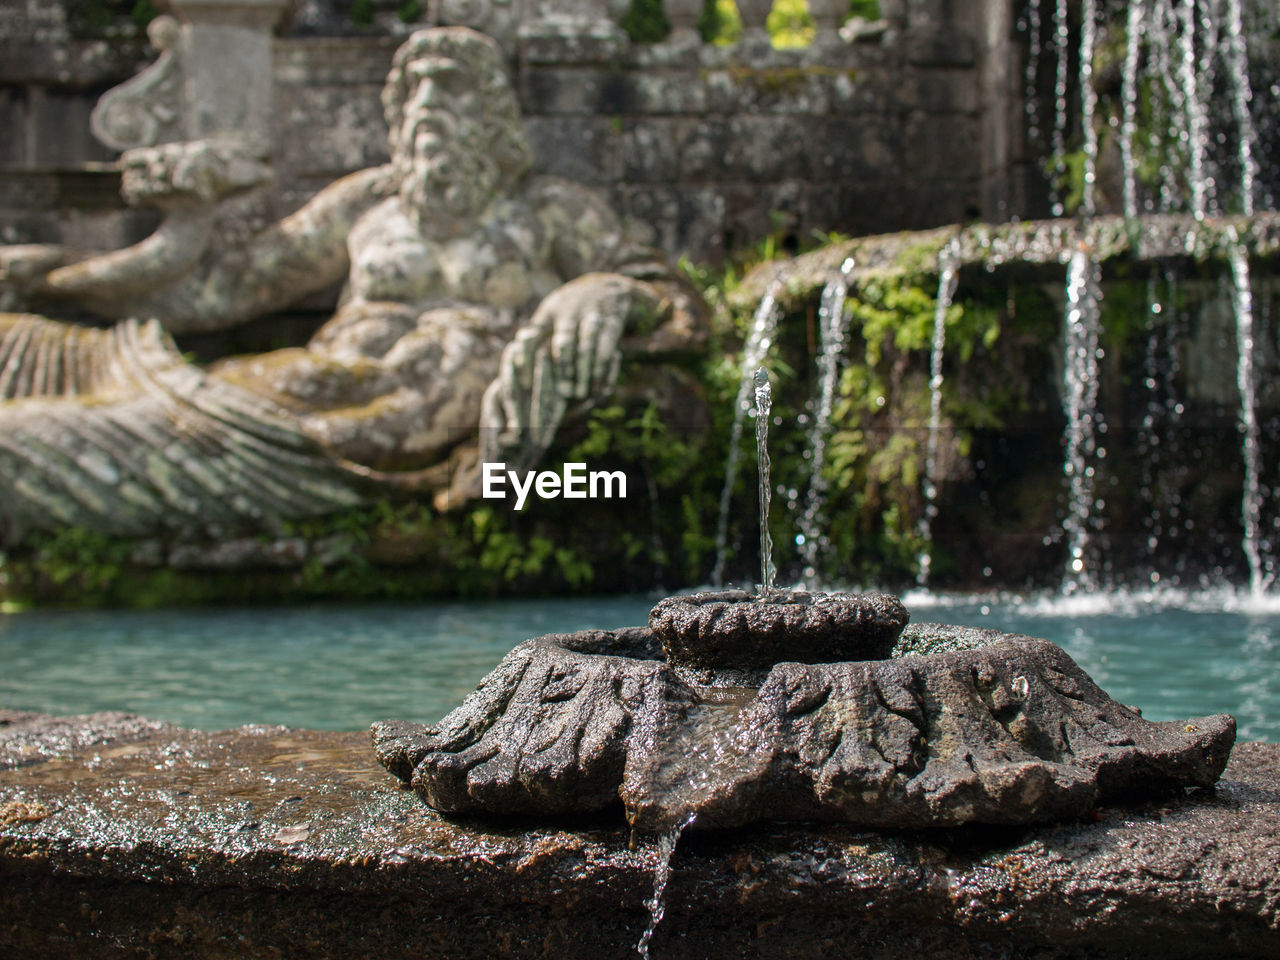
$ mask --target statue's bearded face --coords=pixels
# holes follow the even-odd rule
[[[407,213],[421,228],[446,229],[481,213],[500,188],[501,173],[493,158],[491,146],[495,138],[495,127],[479,94],[480,86],[467,68],[453,59],[439,56],[421,56],[405,66],[414,79],[405,102],[394,161],[401,175],[400,196]]]

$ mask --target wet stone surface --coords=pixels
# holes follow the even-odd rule
[[[543,823],[470,819],[451,822],[425,806],[374,761],[365,735],[254,727],[207,734],[113,716],[57,719],[0,713],[0,810],[23,808],[37,816],[0,818],[0,956],[83,957],[631,957],[646,922],[657,844],[643,836],[634,848],[619,816]],[[1216,789],[1181,791],[1141,804],[1103,806],[1085,820],[1041,827],[972,827],[909,833],[865,831],[845,825],[762,827],[686,835],[675,853],[666,917],[653,939],[653,957],[976,957],[1275,956],[1280,949],[1280,744],[1241,744]]]

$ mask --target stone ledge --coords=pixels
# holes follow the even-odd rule
[[[0,712],[0,954],[49,957],[414,957],[551,956],[631,957],[645,924],[656,851],[649,839],[630,849],[621,816],[559,825],[445,821],[379,768],[365,735],[250,726],[217,734],[191,731],[120,715],[62,718]],[[1031,829],[984,828],[904,834],[787,825],[685,837],[676,853],[666,918],[653,941],[654,957],[979,957],[1270,956],[1280,954],[1280,744],[1240,744],[1217,789],[1154,802],[1105,808],[1091,821]]]

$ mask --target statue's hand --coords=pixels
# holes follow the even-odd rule
[[[21,309],[22,298],[42,285],[49,272],[71,259],[69,252],[62,246],[51,244],[31,244],[27,245],[0,246],[0,309],[10,310]]]
[[[605,392],[615,384],[621,359],[620,344],[630,318],[639,313],[657,311],[660,299],[649,284],[615,274],[592,273],[582,276],[556,289],[540,305],[529,325],[534,331],[550,331],[550,357],[559,393],[567,400],[578,400]]]
[[[198,140],[162,144],[125,151],[121,156],[122,194],[131,205],[149,205],[165,209],[172,206],[208,205],[216,203],[228,195],[267,181],[271,175],[271,168],[233,143],[225,143],[209,140]]]
[[[503,353],[499,377],[486,394],[482,416],[483,460],[496,460],[504,450],[506,460],[534,464],[551,443],[571,401],[601,398],[609,393],[616,382],[621,361],[621,341],[631,318],[660,310],[661,297],[650,284],[615,274],[593,273],[576,278],[550,293]]]

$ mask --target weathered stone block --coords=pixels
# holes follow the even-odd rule
[[[74,91],[58,87],[30,88],[27,102],[28,142],[29,160],[43,166],[72,166],[88,163],[113,162],[118,154],[98,142],[90,132],[89,117],[94,102]]]
[[[691,183],[702,181],[723,181],[732,178],[733,172],[726,166],[726,158],[733,134],[730,122],[717,118],[697,119],[685,126],[681,145],[680,178]]]
[[[981,137],[981,128],[977,117],[952,115],[934,116],[914,113],[907,119],[904,130],[904,165],[914,179],[926,180],[976,178],[982,174],[983,158],[978,147]]]
[[[643,72],[616,72],[609,75],[598,108],[603,112],[639,113],[649,115],[697,115],[708,111],[708,88],[704,75],[697,71],[664,70]]]
[[[535,68],[521,71],[517,84],[523,112],[527,115],[541,114],[550,115],[566,114],[625,113],[630,109],[620,105],[602,108],[603,93],[611,76],[604,71],[588,67],[580,69]]]
[[[710,92],[709,107],[720,113],[781,114],[798,118],[832,113],[875,109],[879,104],[875,91],[865,82],[863,73],[859,69],[835,67],[825,64],[771,66],[755,69],[734,66],[707,73],[707,85]]]
[[[293,38],[278,40],[273,44],[274,78],[279,86],[345,85],[356,86],[381,85],[385,80],[392,56],[401,39],[397,37],[371,37],[367,38]]]
[[[333,86],[291,86],[277,90],[277,125],[281,129],[279,163],[292,176],[338,175],[387,162],[387,129],[378,95],[381,88],[379,84],[356,88]]]
[[[903,169],[910,161],[903,154],[895,129],[888,117],[867,115],[863,117],[832,117],[814,121],[810,126],[807,176],[816,181],[825,183],[876,176],[889,169]]]
[[[624,56],[630,42],[620,29],[603,23],[598,30],[573,31],[557,28],[554,24],[544,27],[537,25],[521,30],[519,43],[521,61],[528,64],[606,64],[619,62]]]
[[[784,116],[736,116],[730,121],[728,148],[724,157],[724,171],[730,178],[764,182],[771,182],[808,177],[810,172],[810,145],[801,132],[803,128]]]
[[[971,37],[944,29],[913,29],[908,32],[904,46],[907,62],[919,66],[939,66],[972,67],[976,60],[976,44]]]
[[[647,224],[653,232],[655,241],[662,249],[706,258],[714,262],[722,259],[724,252],[725,199],[715,187],[700,187],[676,184],[654,185],[630,185],[614,190],[617,206],[627,218]]]
[[[535,168],[538,172],[559,176],[592,186],[612,184],[621,177],[623,166],[623,142],[621,125],[603,117],[531,117],[525,119],[525,130],[535,158]]]
[[[898,195],[898,201],[892,211],[896,222],[909,223],[909,229],[926,229],[970,220],[978,216],[981,206],[980,180],[975,177],[951,179],[943,178],[916,182],[911,189],[902,191]]]
[[[895,94],[897,102],[906,108],[934,114],[959,113],[974,113],[983,107],[978,85],[970,72],[958,70],[927,67],[921,67],[906,72],[899,80]]]

